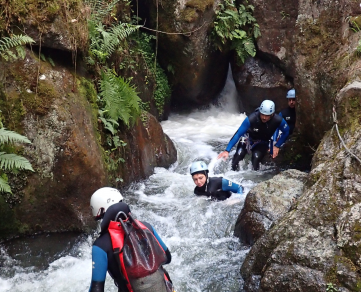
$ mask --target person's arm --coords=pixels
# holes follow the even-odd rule
[[[287,123],[283,118],[282,121],[278,129],[282,131],[282,135],[281,136],[277,142],[273,147],[273,153],[272,158],[276,158],[278,155],[279,149],[281,146],[286,140],[289,134],[289,127]]]
[[[223,178],[222,179],[222,190],[225,191],[230,191],[234,193],[238,193],[242,194],[243,192],[243,188],[242,186],[231,181],[227,179]]]
[[[92,249],[92,274],[91,285],[89,291],[90,292],[104,292],[104,287],[106,276],[108,264],[107,254],[104,250],[97,246],[93,246]]]
[[[248,117],[245,117],[247,118],[243,121],[241,125],[237,131],[231,139],[227,146],[225,151],[221,152],[218,156],[217,159],[219,159],[223,157],[226,159],[228,158],[230,150],[231,150],[236,143],[237,143],[241,136],[243,136],[250,127],[250,123]]]
[[[276,142],[277,142],[277,140],[279,133],[279,129],[277,128],[273,136],[273,141]],[[279,114],[279,116],[283,118],[282,113],[281,111]]]
[[[156,238],[157,239],[159,243],[162,247],[167,257],[167,262],[164,264],[167,264],[171,262],[171,254],[168,248],[162,240],[156,231],[152,225],[152,227],[153,233]]]

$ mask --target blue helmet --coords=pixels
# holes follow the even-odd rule
[[[204,171],[206,174],[208,171],[208,167],[205,162],[201,161],[196,161],[192,163],[190,167],[190,174],[192,175],[196,173],[196,172],[200,172]]]
[[[295,89],[292,89],[288,91],[286,97],[287,98],[296,98],[296,94]]]
[[[264,115],[272,115],[275,111],[275,105],[273,101],[269,100],[264,100],[261,104],[259,108],[260,113]]]

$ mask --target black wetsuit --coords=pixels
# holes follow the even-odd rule
[[[269,148],[269,141],[277,129],[282,130],[285,134],[275,146],[280,147],[288,136],[289,128],[286,122],[283,118],[276,114],[271,119],[265,123],[262,122],[259,111],[256,111],[246,118],[229,143],[226,149],[229,153],[231,149],[243,135],[247,133],[249,141],[248,142],[252,151],[252,163],[254,170],[258,170],[261,161]],[[232,169],[237,171],[239,162],[243,159],[247,153],[247,142],[240,140],[237,146],[237,150],[232,160]]]
[[[289,132],[289,134],[290,136],[293,132],[295,127],[296,121],[296,112],[295,108],[291,108],[289,107],[287,108],[282,110],[279,115],[284,118],[288,125],[290,129]]]
[[[129,292],[129,291],[126,285],[126,281],[123,277],[117,260],[114,254],[110,235],[108,231],[110,220],[113,220],[118,212],[122,211],[127,214],[131,211],[125,203],[118,203],[109,207],[101,223],[101,235],[96,240],[93,245],[92,252],[92,257],[93,265],[91,286],[88,292],[103,292],[106,274],[107,270],[118,288],[118,292]],[[143,224],[154,234],[166,253],[168,264],[171,260],[171,254],[152,226],[146,222],[140,222]]]
[[[231,191],[223,191],[222,188],[222,177],[215,177],[213,178],[209,177],[206,182],[202,187],[195,187],[194,192],[196,195],[201,196],[207,196],[213,198],[211,199],[220,200],[224,200],[230,197],[232,193]]]

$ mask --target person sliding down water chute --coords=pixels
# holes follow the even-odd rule
[[[252,152],[252,163],[254,170],[258,170],[260,162],[266,153],[269,147],[269,141],[276,130],[277,129],[281,130],[283,134],[271,150],[271,153],[273,158],[277,157],[279,151],[279,147],[285,142],[289,134],[289,127],[284,119],[275,113],[275,105],[273,101],[269,100],[264,100],[261,104],[258,110],[257,110],[245,119],[228,144],[226,150],[222,152],[218,155],[218,159],[222,158],[227,159],[231,150],[235,144],[239,141],[236,152],[232,160],[232,170],[238,170],[240,161],[244,158],[246,154]]]
[[[194,192],[196,195],[200,196],[202,195],[210,197],[217,200],[224,200],[230,197],[232,193],[243,193],[243,187],[224,178],[220,177],[208,177],[208,168],[206,164],[202,161],[196,161],[191,164],[190,169],[190,173],[194,182],[196,185]]]
[[[161,265],[171,263],[171,255],[169,250],[155,230],[149,223],[143,222],[133,219],[129,207],[126,203],[122,202],[123,198],[120,192],[113,188],[105,187],[98,190],[92,195],[90,203],[93,215],[96,221],[102,219],[100,236],[94,241],[92,249],[92,278],[89,292],[103,292],[107,270],[118,288],[118,292],[175,292],[168,274]]]

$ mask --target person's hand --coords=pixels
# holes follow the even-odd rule
[[[277,157],[279,152],[279,148],[275,146],[273,146],[273,153],[272,158],[276,158]]]
[[[229,152],[228,151],[224,151],[222,152],[218,155],[217,159],[224,158],[225,161],[229,156]]]

